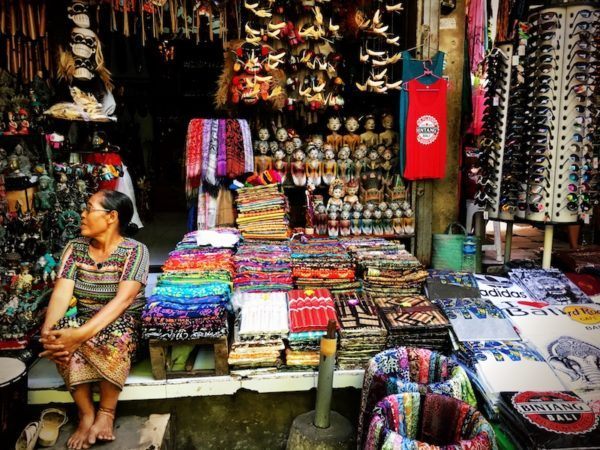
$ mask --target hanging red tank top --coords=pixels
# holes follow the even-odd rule
[[[410,180],[444,178],[445,174],[447,143],[446,125],[447,121],[447,80],[441,79],[427,86],[416,79],[407,82],[407,88],[409,95],[409,102],[406,126],[406,165],[404,173],[404,177]]]

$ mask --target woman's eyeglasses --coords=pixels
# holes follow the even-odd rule
[[[88,214],[92,212],[111,212],[112,210],[105,209],[99,208],[93,208],[88,205],[86,205],[82,210],[82,212],[86,212]]]

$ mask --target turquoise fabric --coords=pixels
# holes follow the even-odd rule
[[[431,62],[412,58],[411,53],[405,50],[402,54],[402,81],[407,82],[423,74],[426,66],[431,69],[434,74],[441,78],[443,72],[443,65],[445,53],[438,51],[431,60]],[[406,132],[405,134],[407,116],[409,103],[408,92],[403,89],[400,92],[399,125],[399,151],[400,173],[404,175],[405,163],[406,160],[405,151],[406,146],[405,141]],[[419,79],[423,84],[431,84],[438,80],[433,76],[425,76]]]

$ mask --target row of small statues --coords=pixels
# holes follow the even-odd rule
[[[27,151],[23,145],[17,143],[12,153],[8,154],[4,148],[0,148],[0,174],[4,174],[8,177],[28,177],[32,175],[32,159],[35,159],[33,154]]]
[[[315,235],[321,236],[338,237],[365,235],[370,236],[412,235],[414,231],[414,213],[408,202],[393,202],[389,204],[382,202],[377,205],[371,201],[365,206],[361,203],[343,203],[340,208],[334,203],[328,203],[328,207],[318,198],[313,204],[313,211],[312,224]]]

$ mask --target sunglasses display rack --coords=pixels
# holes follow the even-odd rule
[[[530,70],[530,77],[534,86],[531,113],[532,132],[530,136],[530,153],[527,196],[527,210],[525,219],[550,223],[572,223],[588,218],[595,200],[591,195],[590,188],[598,177],[597,160],[594,153],[592,137],[597,115],[595,91],[598,87],[597,77],[599,56],[594,38],[598,38],[600,19],[600,10],[584,3],[579,5],[544,8],[530,15],[530,21],[533,25],[528,54],[527,66]]]
[[[505,147],[507,135],[507,120],[509,108],[509,91],[511,83],[511,63],[513,52],[513,44],[505,44],[495,48],[487,57],[488,73],[486,90],[485,109],[483,118],[484,130],[480,144],[479,173],[480,178],[479,191],[475,200],[476,205],[486,208],[491,219],[512,220],[512,214],[507,213],[505,204],[500,202],[507,199],[503,195],[505,187],[510,181],[510,171],[505,165],[503,148]]]
[[[580,2],[575,5],[547,7],[533,11],[529,17],[530,28],[525,51],[516,45],[500,44],[488,57],[488,83],[484,121],[484,130],[480,144],[480,183],[475,202],[486,209],[490,219],[511,221],[517,219],[549,224],[574,223],[580,220],[587,221],[597,200],[599,142],[597,138],[600,119],[598,100],[600,96],[599,76],[600,70],[600,8]]]

